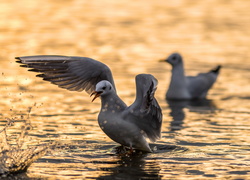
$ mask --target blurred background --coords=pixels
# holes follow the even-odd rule
[[[249,119],[250,97],[250,1],[240,0],[205,0],[201,1],[187,0],[156,0],[152,1],[138,0],[42,0],[0,0],[0,104],[1,126],[5,124],[4,118],[25,112],[28,107],[33,106],[32,115],[32,122],[36,131],[32,136],[42,142],[55,138],[62,140],[80,140],[95,142],[93,146],[87,147],[92,151],[101,144],[116,144],[104,136],[98,125],[96,119],[100,106],[99,100],[93,103],[86,93],[70,92],[59,88],[35,77],[35,73],[29,72],[15,63],[15,56],[46,55],[62,55],[91,57],[108,65],[112,70],[119,96],[128,104],[134,102],[135,89],[134,76],[140,73],[151,73],[158,79],[159,83],[156,96],[163,110],[164,118],[162,143],[166,142],[190,148],[197,148],[197,145],[185,142],[203,142],[220,143],[212,150],[216,152],[232,149],[236,144],[249,145],[250,140],[248,140],[250,125]],[[213,88],[209,93],[208,98],[213,101],[213,107],[209,105],[198,109],[191,105],[181,105],[180,113],[185,114],[178,126],[178,132],[171,132],[171,123],[174,119],[171,108],[164,98],[170,79],[171,66],[157,61],[164,58],[174,52],[179,52],[183,56],[187,75],[195,75],[200,72],[206,72],[218,65],[222,65],[221,73]],[[201,170],[192,174],[208,178],[204,174],[211,173],[215,176],[226,178],[232,165],[227,156],[221,158],[221,163],[227,173],[219,171],[213,172],[212,168],[215,164],[211,163],[205,167],[206,172],[199,174]],[[41,160],[38,164],[30,167],[29,177],[36,177],[39,170],[41,176],[49,176],[47,167],[53,167],[57,173],[58,167]],[[235,152],[242,155],[242,161],[236,157],[230,158],[240,164],[249,163],[250,158],[242,149],[249,151],[249,147],[240,147]],[[81,167],[86,174],[78,177],[102,175],[104,170],[100,171],[100,164],[95,162],[97,174],[88,174],[89,169]],[[157,165],[162,169],[159,177],[175,177],[163,170],[168,168],[160,163]],[[189,173],[170,167],[174,172],[184,177]],[[62,176],[70,176],[73,171],[65,171]],[[158,155],[157,159],[161,162],[165,156]],[[190,164],[184,164],[184,169],[192,168]],[[243,168],[243,177],[250,172]],[[90,164],[85,166],[90,167],[92,161],[84,157]],[[208,153],[205,144],[202,150]],[[228,143],[226,147],[221,147],[223,143]],[[86,151],[86,147],[82,147],[81,151]],[[236,176],[240,173],[229,173]],[[149,157],[146,161],[153,161]],[[206,158],[200,161],[206,162]]]
[[[116,76],[120,75],[115,70],[120,67],[128,69],[129,73],[137,74],[141,72],[150,73],[156,72],[157,78],[163,79],[164,87],[168,85],[169,74],[165,73],[163,77],[157,75],[158,71],[166,71],[170,69],[169,65],[158,64],[157,60],[168,56],[171,52],[178,52],[183,55],[189,74],[197,74],[191,70],[206,71],[218,64],[223,64],[224,73],[227,77],[227,69],[249,69],[250,63],[249,57],[250,23],[249,9],[250,5],[247,1],[226,0],[208,0],[202,1],[180,0],[172,0],[166,1],[162,0],[150,1],[145,2],[140,0],[133,1],[125,0],[118,1],[106,0],[101,1],[95,0],[91,1],[79,0],[60,1],[40,0],[35,1],[29,0],[11,0],[7,1],[0,1],[0,24],[1,30],[0,39],[1,51],[0,55],[1,71],[7,76],[19,75],[23,73],[17,73],[20,69],[14,62],[14,56],[49,54],[84,56],[91,57],[108,64]],[[230,82],[225,86],[227,92],[240,94],[249,92],[248,81],[237,82],[242,77],[250,74],[233,73],[238,79],[235,83]],[[156,69],[151,69],[156,65]]]

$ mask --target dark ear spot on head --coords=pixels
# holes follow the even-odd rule
[[[111,90],[111,86],[110,85],[109,90]]]

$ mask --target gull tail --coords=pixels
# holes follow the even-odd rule
[[[221,68],[221,65],[218,65],[218,66],[210,71],[211,72],[218,74]]]

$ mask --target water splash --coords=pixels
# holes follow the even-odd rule
[[[0,176],[6,176],[23,172],[25,172],[32,163],[39,158],[44,155],[51,146],[47,144],[27,146],[26,143],[28,143],[27,138],[28,134],[32,129],[32,127],[30,121],[30,114],[32,107],[29,107],[27,117],[22,116],[18,118],[17,117],[11,118],[6,118],[7,122],[4,128],[0,130]],[[14,125],[17,121],[20,122],[24,124],[21,128],[21,133],[16,136],[11,135],[8,132]]]

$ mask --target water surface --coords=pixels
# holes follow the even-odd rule
[[[26,173],[15,177],[19,178],[78,179],[213,179],[247,179],[250,174],[250,123],[249,119],[250,115],[250,55],[249,51],[250,33],[250,2],[246,1],[202,0],[204,1],[174,0],[167,1],[157,0],[152,2],[123,0],[87,1],[76,0],[64,1],[39,0],[35,1],[25,0],[21,1],[12,0],[8,1],[0,1],[0,68],[1,128],[6,124],[6,118],[20,117],[27,114],[27,108],[32,107],[30,119],[33,128],[26,140],[27,146],[59,141],[61,145],[33,163]],[[151,73],[158,79],[159,83],[156,95],[157,99],[163,110],[162,139],[151,145],[158,148],[155,153],[147,154],[139,153],[129,157],[116,155],[114,148],[118,145],[112,141],[101,131],[96,120],[100,107],[100,99],[91,104],[91,98],[84,92],[69,92],[36,78],[34,73],[20,67],[14,60],[15,56],[35,55],[50,54],[84,56],[94,58],[107,64],[112,70],[119,96],[128,104],[134,101],[135,91],[134,76],[139,73]],[[209,93],[208,100],[191,102],[169,102],[165,100],[165,95],[170,78],[170,66],[157,61],[176,51],[182,54],[185,60],[186,74],[192,75],[210,70],[219,64],[223,65],[217,82]],[[18,121],[9,133],[14,135],[20,131],[22,125]]]

